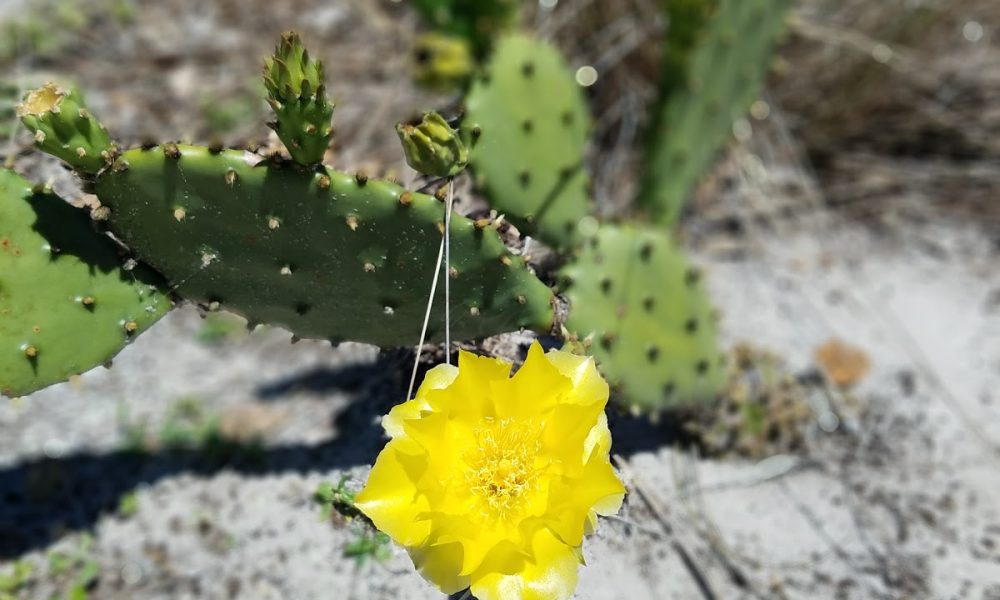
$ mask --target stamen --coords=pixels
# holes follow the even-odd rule
[[[535,467],[535,458],[540,448],[539,430],[531,424],[517,422],[512,419],[487,419],[473,431],[477,446],[465,456],[468,467],[466,480],[472,491],[479,499],[484,517],[505,522],[521,507],[536,486],[536,480],[541,471]]]

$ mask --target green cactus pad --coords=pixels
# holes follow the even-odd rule
[[[20,396],[68,378],[108,361],[125,345],[169,310],[170,302],[156,287],[158,280],[140,268],[124,272],[113,242],[93,229],[87,214],[51,194],[33,193],[31,184],[11,171],[0,169],[0,395]]]
[[[334,106],[326,99],[324,74],[321,61],[311,59],[297,34],[290,32],[284,34],[273,55],[265,62],[264,81],[268,96],[268,101],[276,115],[276,121],[270,124],[285,145],[294,160],[303,165],[313,165],[321,162],[332,138],[332,127],[331,122]]]
[[[734,122],[743,116],[757,96],[770,66],[771,53],[784,29],[790,0],[718,0],[718,5],[707,22],[686,66],[687,82],[685,88],[668,87],[659,115],[654,120],[657,126],[651,146],[639,201],[655,222],[671,226],[677,222],[688,197],[731,135]],[[676,80],[677,60],[668,60],[664,76],[667,81]],[[694,28],[701,17],[694,11],[688,24]],[[688,53],[683,39],[677,52]]]
[[[97,182],[96,190],[103,204],[111,208],[110,227],[143,259],[167,276],[180,296],[242,314],[252,322],[285,326],[299,337],[366,342],[386,346],[416,344],[443,230],[444,206],[432,197],[407,191],[394,184],[321,168],[303,169],[291,163],[250,165],[242,152],[226,151],[215,154],[203,147],[171,146],[129,151]],[[551,291],[525,268],[519,258],[510,257],[494,229],[477,229],[469,219],[455,216],[452,220],[452,336],[456,339],[478,338],[523,327],[546,330],[552,321]],[[439,294],[430,329],[432,339],[440,339],[443,330],[443,296]]]
[[[705,401],[716,394],[725,381],[725,369],[717,343],[713,310],[699,282],[699,273],[693,269],[667,233],[649,228],[602,226],[594,236],[583,243],[577,254],[561,271],[570,307],[566,328],[581,340],[592,337],[590,349],[603,373],[616,388],[619,401],[647,410],[677,407]]]
[[[105,128],[86,109],[82,96],[77,90],[63,91],[50,83],[28,93],[23,102],[16,107],[17,113],[27,128],[35,134],[36,146],[45,152],[58,157],[82,173],[95,174],[114,159],[116,151]]]
[[[557,247],[568,247],[575,237],[577,222],[589,212],[589,179],[584,164],[584,152],[591,123],[588,109],[580,88],[557,50],[549,44],[521,35],[511,35],[501,40],[483,76],[475,81],[466,100],[467,110],[463,130],[470,140],[472,165],[479,185],[497,210],[503,213],[523,231]]]

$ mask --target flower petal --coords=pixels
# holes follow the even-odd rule
[[[466,588],[470,585],[470,577],[459,574],[459,568],[463,561],[463,549],[460,543],[449,543],[430,546],[423,546],[408,549],[412,561],[423,577],[434,584],[445,594],[453,594]]]
[[[464,420],[471,423],[495,414],[493,398],[490,392],[492,382],[501,381],[508,381],[512,365],[500,359],[476,355],[462,350],[459,355],[458,375],[452,384],[446,389],[429,393],[426,400],[434,411],[447,414],[457,419]]]
[[[596,510],[600,514],[612,514],[616,512],[624,497],[625,489],[606,458],[594,456],[586,466],[581,478],[564,478],[553,482],[550,488],[549,505],[546,511],[548,525],[565,543],[576,546],[581,544],[591,512]]]
[[[392,408],[388,414],[383,417],[382,424],[387,434],[391,437],[397,437],[403,435],[403,420],[419,418],[421,410],[426,410],[430,408],[426,400],[427,394],[432,390],[442,389],[450,387],[458,375],[459,371],[455,366],[443,364],[430,369],[426,374],[423,381],[418,389],[414,399],[408,400]]]
[[[609,386],[597,370],[595,360],[591,357],[578,355],[567,351],[557,350],[551,350],[545,356],[563,375],[571,380],[573,389],[572,393],[566,397],[565,401],[577,404],[589,404],[593,402],[601,402],[603,407],[607,403],[609,395]]]
[[[588,461],[595,455],[606,457],[609,455],[612,440],[607,420],[607,415],[602,411],[598,417],[598,421],[591,430],[584,442],[584,460]]]
[[[547,359],[539,343],[535,340],[530,347],[524,364],[509,382],[500,382],[500,387],[494,382],[493,389],[498,401],[497,411],[500,416],[507,417],[523,418],[544,413],[568,394],[573,389],[571,380],[562,374],[558,368]]]
[[[398,452],[398,441],[392,439],[379,455],[364,488],[355,499],[355,505],[374,522],[377,527],[401,545],[410,546],[422,543],[429,534],[430,526],[427,522],[416,520],[417,515],[428,510],[428,500],[419,493],[412,478],[414,456],[405,456],[409,468],[400,460],[405,457]]]
[[[502,556],[495,552],[484,562],[480,570],[472,575],[472,593],[479,600],[566,600],[571,596],[576,586],[580,560],[576,549],[563,543],[546,529],[542,528],[536,533],[532,543],[534,559],[529,560],[511,551]]]

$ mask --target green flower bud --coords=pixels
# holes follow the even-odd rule
[[[428,33],[419,37],[414,47],[413,57],[414,65],[414,78],[420,85],[434,90],[449,91],[462,87],[472,74],[474,67],[474,62],[469,43],[466,39],[445,34]]]
[[[274,129],[295,161],[306,166],[320,163],[331,141],[333,132],[331,122],[334,106],[326,97],[324,73],[321,61],[312,59],[296,33],[290,32],[284,34],[272,57],[265,60],[264,83],[268,94],[267,101],[274,111],[276,119],[268,125]]]
[[[396,130],[402,143],[406,160],[410,167],[417,171],[428,175],[440,177],[452,177],[460,173],[466,167],[468,160],[468,151],[457,132],[436,112],[429,112],[424,114],[420,124],[397,124]]]

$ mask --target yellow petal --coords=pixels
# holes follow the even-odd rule
[[[403,546],[412,546],[422,543],[429,534],[430,526],[427,522],[416,520],[417,515],[428,510],[428,500],[419,493],[412,478],[415,467],[412,463],[414,457],[401,455],[397,450],[398,441],[392,439],[379,455],[364,488],[355,499],[356,507],[370,518],[379,529]],[[400,458],[404,458],[410,463],[409,467],[405,466]]]
[[[524,418],[544,413],[566,396],[572,389],[572,384],[569,378],[563,375],[555,365],[547,359],[538,341],[532,343],[523,366],[509,381],[494,382],[493,389],[498,402],[497,411],[500,416],[507,417]]]
[[[601,402],[602,406],[606,405],[609,394],[609,387],[596,368],[596,363],[592,357],[581,356],[570,352],[559,350],[550,350],[545,357],[558,369],[560,373],[571,380],[572,392],[566,397],[565,401],[577,404],[589,404],[593,402]]]
[[[414,564],[424,578],[433,583],[445,594],[453,594],[470,586],[470,577],[459,574],[459,567],[463,560],[463,549],[461,544],[455,543],[449,543],[430,546],[424,546],[408,549],[409,553]]]
[[[402,403],[392,408],[390,412],[382,418],[382,425],[389,437],[397,437],[403,434],[402,424],[404,420],[418,418],[422,410],[426,410],[430,408],[426,400],[427,394],[432,390],[448,388],[454,381],[458,374],[458,368],[451,365],[443,364],[430,369],[427,373],[416,394],[414,399]]]
[[[574,479],[565,478],[552,483],[550,487],[549,505],[546,512],[548,526],[566,543],[574,546],[581,545],[591,511],[595,511],[601,514],[612,514],[616,512],[624,497],[625,489],[613,470],[607,459],[595,457],[587,465],[581,477]]]
[[[454,541],[461,544],[463,548],[463,560],[459,566],[461,575],[468,575],[479,569],[485,559],[498,545],[505,541],[504,529],[486,526],[481,523],[473,522],[465,518],[460,519],[452,517],[450,524],[442,526],[441,519],[435,522],[433,528],[434,533],[449,541]]]
[[[588,446],[596,426],[600,423],[602,418],[606,421],[603,406],[597,402],[589,405],[561,404],[556,406],[548,416],[542,434],[542,455],[553,461],[558,473],[578,476],[589,459],[592,451]],[[599,440],[594,439],[593,445],[597,444]]]
[[[609,455],[612,440],[610,431],[608,425],[606,414],[602,411],[598,417],[598,421],[591,430],[584,442],[584,460],[589,461],[595,455],[606,457]]]
[[[483,565],[481,569],[472,575],[472,593],[479,600],[566,600],[572,595],[577,583],[579,560],[576,549],[563,543],[543,527],[534,536],[532,547],[534,559],[530,560],[513,554],[501,557],[491,556]]]
[[[508,381],[512,364],[496,358],[475,355],[469,352],[461,351],[459,355],[458,375],[454,382],[446,391],[429,395],[428,400],[435,410],[447,413],[455,418],[473,422],[495,414],[494,402],[490,390],[492,381]]]

